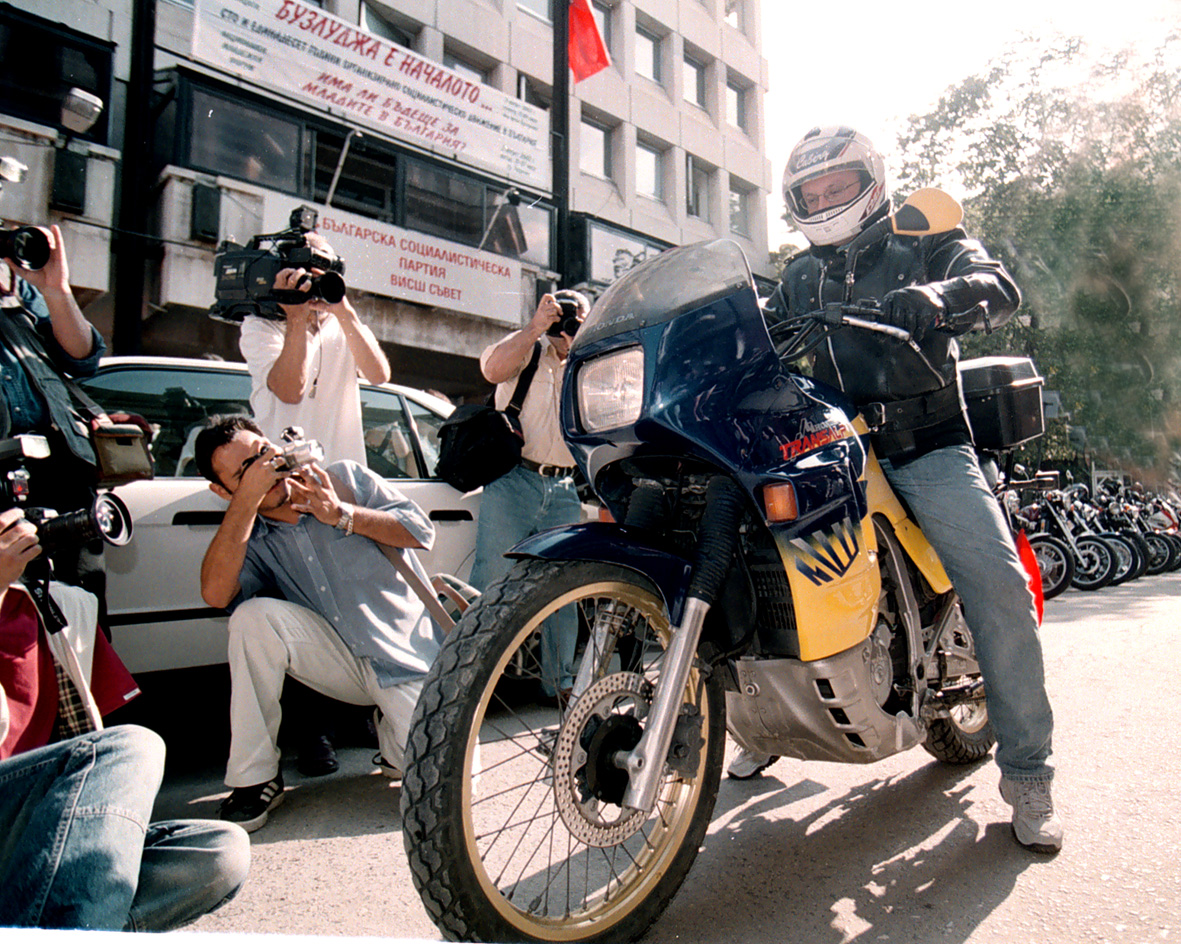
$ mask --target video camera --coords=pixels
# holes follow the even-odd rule
[[[11,438],[0,440],[0,508],[22,506],[25,519],[34,524],[45,556],[64,549],[83,546],[98,538],[114,546],[126,545],[131,539],[133,527],[130,513],[125,503],[117,496],[108,492],[98,494],[90,506],[65,513],[46,507],[27,507],[31,491],[31,478],[27,461],[50,458],[49,441],[42,435],[22,434]]]
[[[343,260],[325,255],[309,245],[306,235],[316,227],[317,213],[311,207],[301,206],[291,212],[288,229],[278,233],[255,235],[245,247],[227,240],[219,245],[215,258],[215,303],[208,312],[212,319],[240,325],[247,315],[256,315],[280,321],[285,317],[278,305],[293,305],[315,300],[336,303],[344,299],[346,288],[343,276],[345,265]],[[277,290],[272,287],[279,271],[290,268],[317,269],[324,271],[322,275],[311,277],[309,290]]]

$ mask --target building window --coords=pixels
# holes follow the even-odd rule
[[[741,189],[732,186],[729,193],[730,227],[731,232],[746,237],[750,237],[749,194]]]
[[[340,172],[333,195],[332,206],[351,211],[367,217],[393,222],[396,198],[395,154],[382,148],[371,148],[354,137]],[[320,203],[325,201],[334,179],[345,137],[327,132],[317,132],[315,136],[315,163],[313,185],[313,200]]]
[[[446,51],[443,57],[443,65],[457,73],[462,77],[475,84],[488,84],[489,72],[462,59]]]
[[[17,11],[5,4],[0,9],[0,112],[53,128],[60,128],[62,104],[69,89],[77,87],[100,98],[104,106],[95,125],[80,138],[101,143],[107,142],[108,115],[112,109],[111,81],[113,46]]]
[[[581,124],[580,135],[579,164],[581,172],[597,177],[607,179],[611,178],[610,130],[594,122],[584,120]]]
[[[726,118],[729,125],[745,131],[747,127],[746,89],[732,81],[727,83],[726,94]]]
[[[637,194],[657,200],[663,199],[662,161],[662,153],[655,148],[637,141],[636,150],[636,190]]]
[[[612,19],[611,8],[600,2],[592,2],[591,9],[605,47],[610,52],[612,44]]]
[[[552,20],[552,13],[551,0],[517,0],[517,4],[518,8],[525,10],[547,20]]]
[[[403,223],[406,227],[498,254],[549,266],[552,213],[550,207],[528,202],[513,189],[506,193],[491,185],[434,165],[407,159]]]
[[[364,2],[361,7],[361,20],[360,25],[363,30],[405,48],[413,49],[415,37],[412,33],[391,21],[375,4]]]
[[[190,117],[189,162],[193,168],[241,178],[272,189],[292,193],[299,193],[302,140],[300,123],[238,99],[224,98],[199,88],[193,88]]]
[[[706,108],[706,66],[687,54],[683,61],[683,79],[684,83],[683,98],[687,101],[703,108]]]
[[[725,22],[729,25],[740,31],[744,29],[744,0],[726,0],[725,5]]]
[[[635,57],[635,69],[638,74],[658,83],[661,82],[660,53],[661,42],[659,37],[641,27],[637,27],[636,32]]]
[[[709,222],[709,170],[695,157],[688,154],[686,164],[686,211],[689,216]]]

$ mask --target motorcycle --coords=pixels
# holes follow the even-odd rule
[[[628,941],[641,936],[662,913],[691,868],[707,830],[719,788],[727,729],[749,748],[805,760],[867,764],[919,746],[944,763],[965,764],[980,760],[994,744],[970,628],[937,555],[887,482],[869,444],[867,425],[841,393],[805,376],[792,364],[839,323],[909,338],[905,331],[861,317],[854,305],[828,306],[777,345],[767,330],[747,261],[735,243],[720,240],[669,250],[624,275],[600,298],[571,345],[561,409],[564,433],[587,479],[613,519],[541,532],[508,552],[516,561],[504,580],[488,589],[449,635],[425,683],[411,726],[402,794],[403,835],[415,885],[433,921],[448,939],[478,941]],[[959,204],[939,191],[920,191],[866,235],[941,233],[959,224]],[[575,614],[579,628],[573,689],[562,692],[560,667],[546,659],[542,626],[562,609]]]

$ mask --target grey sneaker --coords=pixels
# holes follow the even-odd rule
[[[741,748],[738,754],[728,767],[728,774],[730,778],[742,780],[749,779],[758,774],[778,760],[780,756],[756,752]]]
[[[1000,785],[1001,796],[1014,810],[1012,824],[1014,836],[1020,844],[1034,851],[1044,853],[1056,853],[1061,849],[1063,841],[1063,828],[1060,818],[1055,814],[1049,781],[1016,781],[1002,778]]]
[[[373,756],[372,761],[373,765],[379,768],[385,777],[393,781],[401,781],[403,778],[403,773],[397,766],[387,761],[379,752]]]

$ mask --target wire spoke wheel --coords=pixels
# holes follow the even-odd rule
[[[426,684],[412,727],[403,797],[405,839],[417,887],[433,919],[448,936],[464,940],[621,941],[641,935],[672,898],[696,856],[716,798],[724,746],[724,702],[720,679],[693,669],[653,811],[635,811],[622,804],[629,781],[621,762],[642,736],[670,633],[662,599],[637,573],[602,563],[522,561],[472,608],[452,634]],[[559,624],[578,636],[574,667],[583,665],[584,692],[571,700],[560,694],[565,673],[554,667],[562,648],[548,628]]]

